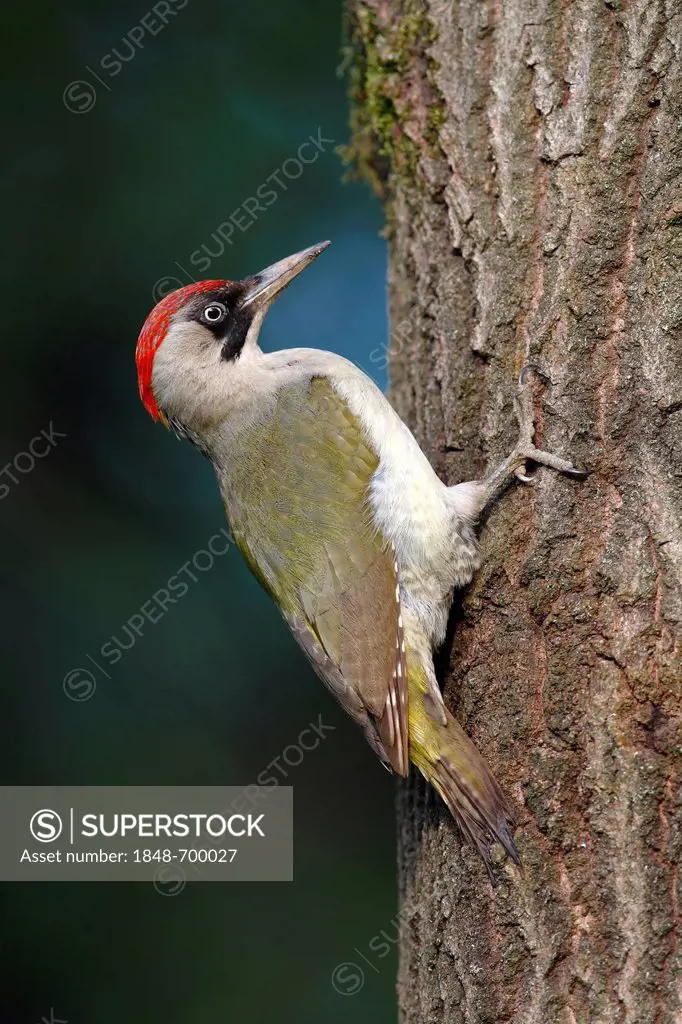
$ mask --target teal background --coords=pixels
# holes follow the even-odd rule
[[[7,7],[2,44],[4,152],[0,175],[3,204],[3,467],[49,424],[66,436],[1,500],[4,730],[3,784],[248,784],[320,717],[334,731],[296,767],[280,762],[295,793],[295,882],[291,884],[193,884],[171,899],[145,884],[1,885],[3,990],[0,1018],[20,1024],[55,1019],[84,1024],[284,1020],[304,1024],[395,1020],[395,951],[392,941],[369,944],[383,930],[394,939],[395,893],[394,783],[311,671],[280,619],[233,550],[219,560],[112,666],[99,653],[103,644],[125,637],[123,625],[225,523],[211,468],[196,451],[153,424],[138,401],[133,355],[137,333],[152,305],[155,281],[192,270],[189,257],[310,136],[319,130],[338,145],[347,140],[346,86],[339,76],[342,8],[329,0],[262,0],[257,4],[190,0],[111,77],[113,50],[131,56],[124,38],[151,9],[142,3],[40,2]],[[266,348],[310,344],[350,356],[385,384],[369,354],[385,341],[385,253],[379,208],[362,185],[342,183],[343,167],[331,146],[213,262],[208,276],[237,278],[326,237],[334,244],[286,293],[271,311],[263,336]],[[80,703],[67,698],[61,684],[66,673],[82,665],[95,672],[96,693]],[[338,995],[330,979],[342,960],[361,964],[366,980],[356,995]],[[71,113],[62,100],[67,85],[81,79],[95,86],[95,105],[85,113]]]

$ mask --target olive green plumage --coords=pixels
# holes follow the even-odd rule
[[[239,447],[249,452],[248,459],[231,458],[222,476],[227,514],[234,537],[251,569],[275,601],[320,675],[352,716],[364,726],[371,743],[403,775],[407,768],[407,733],[404,656],[400,624],[395,559],[383,535],[373,522],[368,490],[379,459],[369,447],[358,422],[324,378],[318,377],[281,391],[268,417],[245,428],[238,440]]]
[[[486,827],[517,858],[506,820],[510,812],[503,795],[478,751],[451,714],[433,705],[421,656],[403,637],[398,582],[394,554],[373,519],[369,488],[379,463],[360,424],[324,377],[316,377],[281,390],[268,414],[242,428],[235,440],[234,452],[248,451],[248,460],[235,454],[220,473],[228,518],[237,543],[251,569],[275,601],[316,670],[349,713],[362,725],[373,748],[401,774],[406,774],[408,756],[445,799],[465,834],[490,866]]]

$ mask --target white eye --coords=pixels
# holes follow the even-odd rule
[[[209,324],[217,324],[226,317],[226,309],[224,305],[220,303],[212,303],[206,307],[203,313],[203,317]]]

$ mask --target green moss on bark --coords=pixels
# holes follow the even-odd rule
[[[413,187],[416,183],[422,149],[407,132],[409,122],[421,121],[420,127],[425,146],[437,146],[438,129],[445,115],[442,99],[433,87],[430,74],[432,67],[424,55],[434,38],[435,30],[420,0],[406,0],[401,19],[380,27],[375,12],[350,2],[347,8],[347,37],[345,66],[349,66],[350,140],[340,151],[353,176],[366,180],[375,192],[388,206],[398,186]],[[410,99],[410,79],[416,77],[428,84],[434,95],[426,113],[416,111]]]

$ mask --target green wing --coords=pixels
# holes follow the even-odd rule
[[[406,676],[396,568],[393,551],[373,522],[368,496],[371,479],[378,465],[378,457],[369,446],[360,424],[325,377],[314,377],[281,390],[268,418],[240,432],[227,466],[220,473],[227,513],[234,537],[252,571],[278,604],[293,633],[317,671],[348,712],[364,727],[367,737],[379,755],[401,774],[407,774],[408,758]]]

